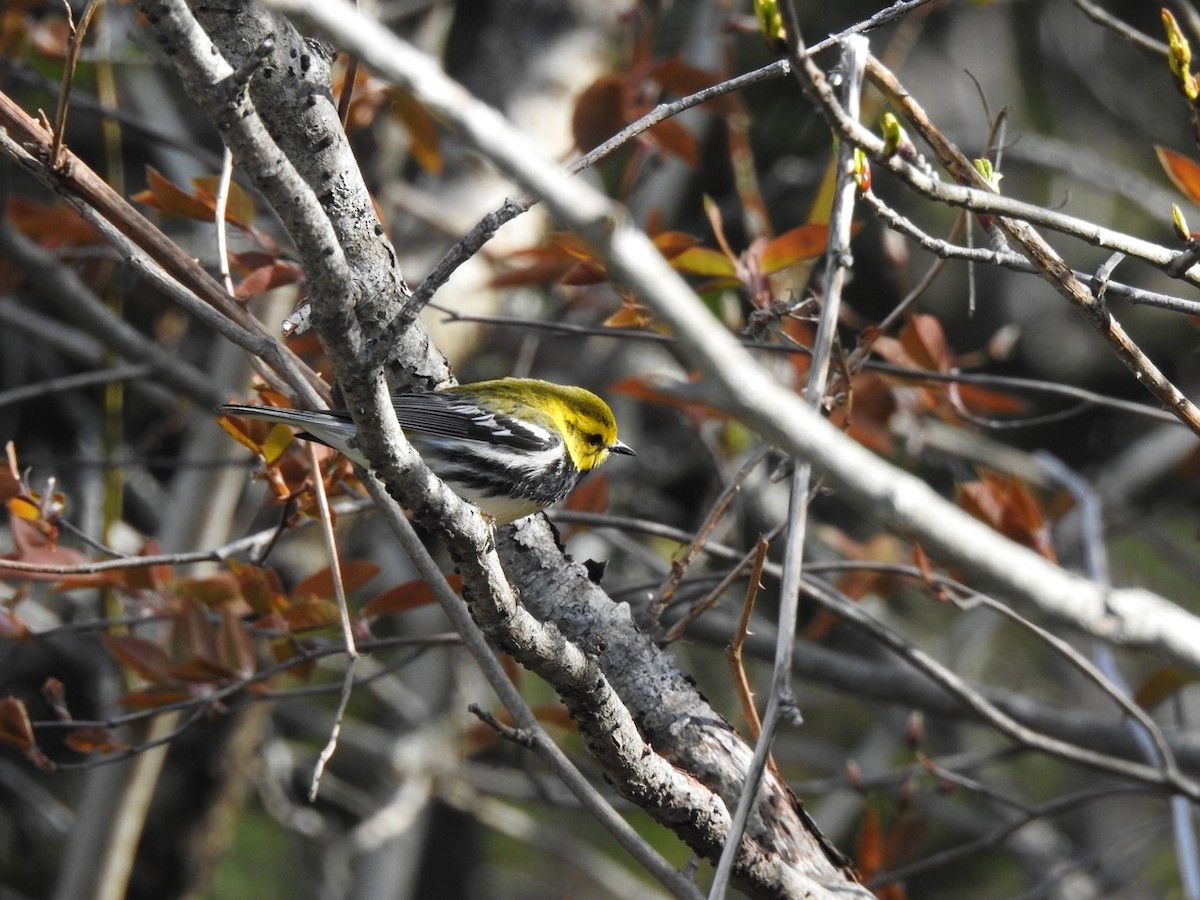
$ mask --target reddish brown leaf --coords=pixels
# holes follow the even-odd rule
[[[354,82],[352,86],[352,97],[346,117],[346,129],[348,133],[368,127],[375,121],[379,111],[387,103],[391,103],[391,94],[388,86],[378,79],[372,78],[364,67],[359,67],[354,74]],[[332,87],[332,96],[341,97],[346,87],[346,77],[348,73],[347,59],[343,56],[335,66]]]
[[[183,599],[177,614],[173,619],[170,634],[170,659],[175,660],[190,660],[198,657],[207,660],[216,660],[217,654],[215,627],[208,617],[206,607],[200,602],[190,597]],[[181,677],[172,669],[168,669],[169,674],[176,678]]]
[[[229,260],[237,271],[246,274],[260,268],[265,267],[281,259],[281,252],[277,249],[271,252],[258,247],[238,252],[229,252],[228,256]]]
[[[576,260],[581,261],[600,262],[600,255],[589,243],[579,236],[571,232],[555,232],[546,235],[546,240],[555,247],[563,251]]]
[[[7,204],[7,218],[18,230],[45,249],[53,250],[68,246],[86,246],[98,243],[101,237],[93,227],[69,206],[48,204],[24,198],[13,198]]]
[[[123,586],[122,574],[123,570],[108,570],[107,572],[67,576],[55,581],[54,590],[59,591],[67,591],[86,587],[109,586]]]
[[[1050,539],[1049,529],[1042,507],[1017,478],[983,471],[980,481],[960,484],[956,489],[959,504],[967,511],[1009,538],[1035,550],[1053,562],[1056,558]]]
[[[828,225],[823,223],[804,224],[787,231],[770,240],[760,254],[760,268],[766,275],[774,274],[790,266],[802,261],[814,258],[824,253],[828,242]],[[852,235],[857,233],[862,227],[862,223],[855,223],[852,227]]]
[[[728,414],[698,400],[694,400],[681,395],[686,386],[678,385],[679,395],[655,386],[652,377],[635,376],[609,384],[608,390],[613,393],[618,393],[646,402],[680,409],[697,418],[725,420],[729,418]]]
[[[592,261],[582,261],[576,263],[564,274],[560,280],[562,284],[573,286],[585,286],[605,283],[609,280],[605,269],[602,264]]]
[[[845,428],[848,435],[858,442],[882,455],[889,455],[895,445],[890,423],[897,408],[896,394],[882,377],[874,373],[863,372],[854,377],[847,404],[837,407],[830,415],[831,422]],[[797,384],[807,374],[806,364],[803,371],[797,371]],[[797,354],[792,356],[807,362],[807,357],[801,357]]]
[[[574,511],[599,513],[607,509],[609,500],[609,483],[607,474],[601,473],[587,479],[567,497],[563,504],[563,508]]]
[[[440,135],[433,117],[427,108],[422,104],[409,92],[399,88],[394,88],[390,91],[392,100],[391,111],[393,118],[403,126],[409,135],[409,149],[418,165],[429,175],[440,175],[445,167],[440,145]]]
[[[323,628],[337,624],[341,620],[337,605],[329,601],[317,599],[310,602],[295,604],[282,613],[282,617],[289,628],[293,631],[300,631]]]
[[[237,673],[213,659],[199,656],[195,656],[170,667],[169,672],[174,680],[202,684],[219,684],[230,680],[236,677]]]
[[[1155,150],[1160,163],[1171,181],[1184,195],[1194,202],[1200,202],[1200,164],[1191,159],[1161,146],[1156,146]]]
[[[686,64],[678,55],[673,55],[656,63],[649,71],[649,76],[667,92],[679,97],[691,95],[715,84],[722,80],[720,74]]]
[[[28,26],[28,40],[35,51],[53,61],[60,61],[66,58],[71,29],[66,19],[58,15],[31,22],[26,18]],[[27,5],[35,9],[35,5],[31,3],[11,4],[6,3],[5,7],[12,5],[18,6]]]
[[[886,862],[882,827],[878,813],[873,807],[868,806],[857,835],[855,857],[857,868],[864,881],[869,881],[871,877],[885,866]]]
[[[1003,498],[1006,517],[1017,527],[1048,542],[1048,531],[1046,517],[1041,505],[1018,478],[1010,475],[1002,475],[988,471],[982,471],[981,476],[995,494]]]
[[[228,186],[225,214],[226,221],[241,228],[248,230],[253,226],[256,212],[253,199],[237,182],[231,180]],[[201,176],[193,179],[193,184],[196,188],[196,197],[204,199],[206,205],[209,198],[212,202],[214,215],[216,206],[216,195],[219,188],[220,176]]]
[[[187,577],[177,579],[172,585],[172,591],[181,597],[198,601],[208,607],[213,608],[243,600],[237,580],[231,573],[221,572],[207,576],[193,578]]]
[[[1179,666],[1167,665],[1154,670],[1137,688],[1134,699],[1137,704],[1146,709],[1150,710],[1179,693],[1184,688],[1200,680],[1197,675]]]
[[[872,349],[884,361],[899,368],[920,369],[916,360],[912,358],[905,347],[897,339],[887,336],[878,336],[872,343]],[[905,384],[911,384],[917,382],[917,377],[907,378],[900,376],[888,376],[898,382]]]
[[[843,535],[839,547],[848,558],[876,563],[890,564],[904,561],[905,555],[900,540],[892,535],[882,533],[871,536],[865,543],[854,542]],[[885,598],[891,596],[891,586],[896,582],[892,576],[872,566],[868,566],[860,570],[853,570],[840,579],[839,586],[842,593],[857,602],[872,593]]]
[[[920,368],[942,372],[949,371],[953,365],[953,355],[946,341],[944,332],[940,323],[935,317],[925,314],[916,314],[911,317],[900,330],[899,339],[907,352]]]
[[[25,704],[19,699],[13,696],[0,697],[0,741],[23,751],[27,751],[35,746],[34,731]]]
[[[248,677],[256,671],[257,666],[253,643],[242,620],[230,610],[222,610],[220,626],[217,632],[219,659],[222,665],[242,677]]]
[[[146,166],[148,189],[133,195],[132,200],[162,211],[187,218],[211,222],[215,215],[215,201],[211,198],[187,192],[173,183],[152,166]]]
[[[67,734],[64,740],[68,747],[80,753],[86,754],[95,752],[104,753],[120,752],[130,749],[130,745],[116,736],[113,732],[104,728],[88,726],[73,730]]]
[[[572,133],[576,146],[586,153],[622,130],[628,123],[625,107],[626,87],[621,78],[614,74],[603,74],[581,93],[576,102],[572,117]]]
[[[627,302],[622,304],[618,310],[603,321],[602,326],[610,328],[620,328],[643,329],[651,328],[654,324],[654,318],[650,311],[639,303],[635,302]]]
[[[577,260],[565,253],[561,249],[552,247],[540,247],[519,251],[506,257],[504,261],[505,269],[492,277],[491,285],[497,287],[518,287],[537,284],[549,284],[558,282],[577,265]]]
[[[330,568],[326,567],[297,583],[290,593],[293,599],[303,599],[310,596],[325,598],[334,596],[333,576]],[[347,593],[364,585],[377,575],[380,568],[374,563],[363,560],[349,560],[341,562],[341,571],[343,587]]]
[[[31,520],[23,514],[36,507],[23,498],[15,498],[9,501],[10,514],[10,531],[16,552],[0,555],[0,578],[45,582],[59,582],[67,588],[116,584],[121,580],[118,572],[84,573],[71,576],[71,582],[63,582],[63,574],[27,572],[4,567],[2,560],[10,560],[43,566],[64,568],[92,566],[95,561],[80,551],[55,545],[53,538],[55,529],[39,519]]]
[[[699,244],[699,239],[691,235],[681,232],[668,231],[658,233],[653,237],[652,242],[666,260],[671,260],[690,248]]]
[[[234,297],[244,300],[256,296],[274,288],[292,284],[303,283],[306,277],[303,268],[290,260],[273,260],[268,264],[253,270],[235,286]]]
[[[261,615],[269,615],[286,607],[286,601],[277,575],[274,571],[250,564],[232,560],[227,560],[227,566],[237,581],[242,596],[253,610]]]
[[[106,634],[101,638],[118,662],[151,683],[159,683],[168,680],[169,661],[165,651],[159,645],[148,640],[129,635]]]
[[[399,614],[412,609],[436,603],[435,595],[425,581],[411,581],[393,587],[379,594],[366,604],[362,612],[364,618],[375,619],[385,615]],[[462,588],[462,577],[454,573],[446,576],[446,580],[455,593],[460,593]]]
[[[677,157],[690,167],[694,168],[698,167],[700,159],[698,142],[694,134],[676,120],[667,119],[654,125],[641,135],[642,139],[650,143],[661,151]]]
[[[121,583],[132,590],[163,591],[174,578],[173,569],[168,565],[160,564],[152,566],[133,566],[120,571]],[[157,541],[152,539],[147,541],[140,551],[142,556],[150,556],[159,555],[160,547]]]

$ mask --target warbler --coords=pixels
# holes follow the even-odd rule
[[[606,402],[586,389],[525,378],[505,378],[449,387],[431,392],[393,394],[392,401],[400,425],[429,468],[463,498],[502,525],[540,511],[565,498],[584,476],[604,463],[610,453],[634,456],[636,452],[617,438],[616,419]],[[366,468],[368,464],[355,443],[357,430],[348,412],[239,405],[219,406],[223,414],[263,419],[305,429],[296,436],[330,446]]]

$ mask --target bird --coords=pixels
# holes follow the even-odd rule
[[[432,471],[461,497],[476,506],[497,525],[505,525],[542,510],[564,499],[584,477],[604,463],[611,454],[635,456],[635,451],[618,439],[616,419],[607,403],[589,390],[531,378],[509,377],[446,387],[435,391],[392,394],[392,401],[401,429]],[[347,411],[227,404],[217,408],[224,415],[260,419],[304,429],[295,436],[332,447],[366,469],[370,466],[356,446],[357,429]]]

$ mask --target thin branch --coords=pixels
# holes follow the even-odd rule
[[[125,364],[98,371],[82,373],[50,379],[42,382],[0,392],[0,407],[21,403],[28,400],[73,390],[105,384],[116,381],[127,381],[145,378],[154,372],[153,367],[143,364]]]
[[[357,653],[352,642],[349,649],[353,651],[353,655],[348,655],[347,663],[343,676],[338,702],[330,732],[313,768],[308,793],[309,802],[315,801],[318,795],[322,778],[326,767],[336,750],[346,709],[352,693],[357,657]]]
[[[687,612],[669,628],[663,640],[667,643],[672,643],[680,639],[691,624],[719,602],[723,594],[741,575],[750,566],[752,570],[751,585],[756,584],[761,574],[762,561],[758,559],[759,553],[765,553],[764,544],[769,544],[785,526],[781,524],[766,535],[761,535],[756,545],[743,556],[705,597],[693,604]],[[748,588],[746,601],[752,608],[754,595]],[[755,714],[755,731],[753,736],[757,738],[758,719]],[[701,542],[697,548],[702,550],[705,542]]]
[[[70,4],[65,2],[68,26],[67,55],[64,64],[63,78],[58,97],[53,136],[49,158],[51,166],[56,169],[62,168],[66,161],[63,155],[68,107],[75,73],[84,40],[93,18],[101,6],[100,0],[89,0],[80,23],[75,24]]]
[[[1107,28],[1136,47],[1164,58],[1169,56],[1169,48],[1165,43],[1151,38],[1111,14],[1090,0],[1072,0],[1073,4],[1091,20]]]
[[[762,444],[754,450],[739,468],[711,506],[702,525],[698,528],[695,536],[683,553],[673,561],[670,571],[655,594],[645,613],[645,621],[651,629],[659,630],[661,615],[670,604],[689,567],[699,554],[701,546],[717,525],[753,470],[766,458],[772,448],[768,445]],[[672,640],[668,634],[666,640]]]
[[[745,673],[743,652],[757,595],[762,588],[761,580],[769,544],[765,537],[760,537],[752,551],[751,572],[748,580],[739,620],[733,636],[726,648],[726,655],[734,684],[752,740],[757,740],[761,734],[761,720],[757,712],[752,691]],[[740,564],[732,570],[731,574],[741,572]]]
[[[218,269],[227,293],[233,295],[234,289],[230,272],[227,245],[227,234],[226,211],[233,172],[233,158],[228,148],[223,148],[221,170],[215,200],[214,220],[216,237]]]
[[[735,860],[762,779],[776,731],[784,716],[800,721],[791,685],[792,666],[812,476],[811,462],[798,461],[793,472],[784,549],[783,577],[781,582],[776,653],[764,719],[730,829],[730,835],[717,866],[709,896],[713,900],[721,900],[726,896]],[[825,289],[804,398],[809,408],[819,415],[824,408],[826,387],[840,313],[841,294],[851,260],[849,247],[855,194],[854,148],[847,142],[841,146],[837,159],[836,182],[828,232],[824,280]],[[869,53],[867,39],[856,35],[842,41],[841,67],[847,115],[857,117],[860,106],[864,66]],[[783,4],[789,53],[794,69],[811,64],[801,38],[795,6],[787,0]]]
[[[869,359],[861,364],[862,369],[879,372],[915,384],[932,383],[954,383],[1064,397],[1167,423],[1180,424],[1178,417],[1157,407],[1109,396],[1075,386],[1042,380],[972,372],[942,372],[926,369],[915,369]],[[678,338],[656,332],[627,329],[612,329],[561,322],[549,322],[502,316],[455,314],[449,320],[464,322],[479,322],[496,326],[540,330],[572,336],[600,336],[619,341],[641,341],[681,348],[685,347]],[[755,340],[744,338],[739,340],[739,346],[746,351],[762,353],[809,354],[808,348],[793,343],[765,344]]]

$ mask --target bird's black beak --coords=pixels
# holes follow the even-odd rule
[[[610,452],[623,455],[636,456],[636,452],[631,448],[619,440],[617,440],[607,448]]]

